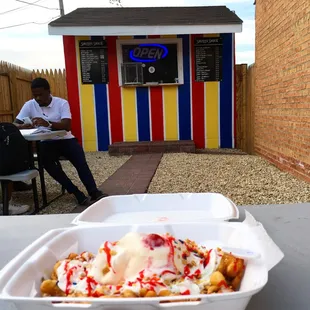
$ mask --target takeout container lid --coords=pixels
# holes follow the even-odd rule
[[[215,221],[226,221],[239,218],[239,211],[236,205],[228,198],[218,193],[171,193],[167,194],[141,194],[112,196],[101,199],[89,207],[75,218],[72,222],[73,225],[79,225],[106,226],[128,224],[160,224],[177,223]]]

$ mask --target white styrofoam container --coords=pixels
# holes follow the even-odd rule
[[[139,194],[107,197],[100,200],[92,205],[80,214],[73,220],[72,224],[77,225],[114,225],[135,223],[136,224],[170,223],[195,222],[203,222],[211,220],[224,221],[231,219],[239,219],[239,210],[233,202],[221,194],[215,193],[176,193],[174,194]]]
[[[14,259],[0,274],[0,288],[2,292],[0,299],[13,302],[18,310],[39,310],[64,309],[76,310],[80,309],[121,310],[151,310],[163,308],[186,310],[229,310],[244,310],[253,295],[259,292],[266,285],[268,278],[268,270],[266,262],[269,253],[265,251],[255,234],[244,223],[236,223],[209,221],[209,222],[157,224],[149,225],[94,226],[80,226],[51,231],[43,236]],[[200,301],[191,302],[159,303],[167,298],[150,298],[102,299],[90,298],[86,299],[76,298],[39,298],[39,290],[42,276],[47,278],[57,260],[65,258],[71,252],[77,252],[90,251],[96,253],[103,241],[109,240],[113,241],[122,238],[128,231],[134,231],[148,233],[163,233],[168,232],[180,239],[189,238],[200,244],[210,247],[218,246],[237,247],[250,250],[261,254],[258,258],[249,260],[241,286],[240,291],[226,294],[203,295],[191,296],[191,298],[200,297]],[[56,301],[77,302],[85,301],[89,304],[63,303],[51,303]],[[184,295],[172,298],[168,296],[169,300],[174,299],[184,300]]]

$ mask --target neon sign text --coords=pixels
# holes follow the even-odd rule
[[[137,62],[154,62],[158,60],[162,59],[166,57],[168,53],[168,49],[164,45],[153,43],[151,44],[141,44],[137,47],[130,51],[129,55],[131,60]]]

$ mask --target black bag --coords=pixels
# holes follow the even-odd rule
[[[0,123],[0,174],[1,176],[13,174],[23,171],[28,170],[30,165],[30,161],[28,147],[28,143],[22,135],[18,128],[14,124],[10,123]]]

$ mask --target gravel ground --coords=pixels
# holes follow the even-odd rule
[[[223,155],[189,154],[182,153],[178,154],[165,154],[150,185],[148,192],[153,193],[178,192],[218,192],[228,197],[238,205],[280,204],[306,202],[310,202],[310,184],[300,180],[285,172],[283,172],[260,157],[247,155]]]
[[[97,183],[98,187],[121,166],[129,159],[129,156],[111,157],[105,152],[91,152],[86,154],[87,161]],[[58,199],[41,212],[41,214],[50,214],[67,213],[73,210],[76,205],[76,201],[73,195],[66,194]],[[86,194],[87,194],[86,190],[80,180],[74,167],[68,161],[62,161],[61,163],[64,170],[72,181]],[[45,174],[45,181],[47,189],[48,200],[53,198],[61,193],[61,186],[46,173]],[[27,192],[13,192],[13,199],[14,203],[26,204],[33,206],[32,190]],[[38,191],[41,199],[41,191],[39,178],[37,178]]]

